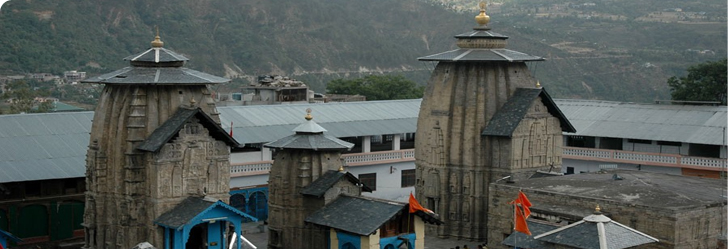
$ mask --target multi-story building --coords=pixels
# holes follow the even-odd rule
[[[564,174],[577,174],[583,172],[592,172],[607,168],[613,168],[643,170],[673,174],[717,178],[725,178],[726,168],[726,132],[727,112],[725,106],[669,105],[661,104],[647,104],[586,100],[556,100],[557,104],[578,130],[574,133],[566,133],[564,144]]]

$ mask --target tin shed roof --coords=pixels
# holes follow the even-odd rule
[[[724,106],[705,106],[649,104],[592,100],[567,100],[563,99],[554,101],[578,131],[566,135],[638,139],[716,145],[727,145],[725,141],[728,109]]]
[[[0,183],[38,180],[71,178],[85,176],[85,157],[90,138],[89,134],[93,117],[93,112],[71,112],[69,113],[57,113],[0,115]]]

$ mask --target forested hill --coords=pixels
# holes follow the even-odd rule
[[[0,9],[0,75],[41,72],[58,73],[68,70],[87,71],[90,75],[107,72],[126,66],[122,58],[147,49],[158,25],[165,47],[190,57],[188,67],[232,78],[237,85],[260,73],[288,75],[304,81],[321,93],[327,80],[340,77],[357,76],[371,72],[401,73],[421,84],[425,82],[433,65],[419,62],[415,58],[456,48],[454,35],[470,31],[477,10],[452,11],[452,5],[433,0],[213,0],[72,0],[10,0]],[[597,1],[575,0],[509,0],[488,4],[492,30],[510,37],[508,48],[526,53],[545,57],[548,61],[529,64],[535,75],[554,97],[638,101],[642,102],[668,98],[666,79],[681,73],[691,64],[726,57],[725,3],[718,0],[704,0],[711,3],[685,3],[675,0],[601,0]]]
[[[154,35],[154,27],[159,26],[164,46],[191,57],[190,67],[230,77],[240,74],[287,74],[309,72],[363,71],[380,69],[385,70],[421,67],[416,58],[430,53],[443,51],[454,46],[453,35],[472,26],[472,18],[448,11],[440,5],[410,0],[299,0],[295,1],[273,0],[221,0],[209,1],[191,0],[157,1],[135,0],[78,0],[70,1],[28,0],[14,0],[5,4],[0,15],[0,70],[18,72],[60,72],[73,69],[95,72],[103,72],[126,65],[121,58],[147,49]]]

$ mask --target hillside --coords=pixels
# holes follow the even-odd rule
[[[333,78],[358,76],[370,73],[399,73],[424,85],[432,65],[416,61],[418,57],[455,48],[453,35],[468,31],[474,25],[472,18],[477,11],[453,11],[447,6],[428,0],[369,0],[355,1],[333,0],[303,0],[197,1],[89,0],[67,1],[37,0],[14,0],[6,3],[0,11],[0,75],[39,72],[59,73],[68,70],[86,71],[93,75],[125,66],[123,57],[147,49],[158,25],[165,46],[192,58],[187,67],[233,78],[235,82],[227,87],[245,83],[260,73],[289,75],[306,82],[319,92],[323,91],[326,82]],[[676,14],[664,12],[660,0],[634,6],[634,1],[621,0],[597,2],[595,6],[554,1],[514,0],[488,5],[494,31],[510,36],[508,48],[545,57],[548,61],[529,64],[535,74],[555,97],[643,101],[668,98],[666,80],[670,76],[681,73],[689,64],[725,57],[726,31],[724,12],[722,22],[710,19],[689,23]],[[692,4],[683,8],[699,14],[704,8],[717,6]],[[693,51],[712,51],[707,54]]]

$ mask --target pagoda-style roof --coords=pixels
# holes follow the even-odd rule
[[[494,32],[487,25],[490,19],[485,13],[485,6],[484,2],[481,6],[480,15],[476,16],[476,21],[479,25],[471,31],[462,34],[456,35],[458,49],[418,58],[419,61],[472,62],[514,62],[537,61],[543,61],[544,58],[506,49],[507,41],[508,37],[504,35]]]
[[[320,150],[324,151],[339,150],[350,150],[355,145],[324,133],[327,129],[325,129],[312,120],[313,118],[310,114],[311,110],[309,108],[307,111],[306,121],[294,129],[296,134],[282,138],[276,141],[265,144],[264,146],[269,148],[288,149]]]
[[[164,85],[196,85],[217,84],[231,81],[225,78],[212,75],[183,67],[185,62],[190,60],[184,56],[162,47],[163,45],[158,35],[152,43],[152,48],[140,53],[123,58],[130,62],[130,66],[105,74],[80,81],[84,83],[115,84],[141,84]]]
[[[534,239],[551,243],[569,246],[574,248],[595,249],[615,249],[628,248],[649,243],[658,242],[659,240],[634,229],[621,224],[612,220],[608,217],[602,214],[597,206],[597,211],[593,214],[583,218],[583,220],[533,237]]]
[[[421,61],[447,61],[454,62],[458,61],[471,62],[485,62],[489,61],[494,62],[514,62],[537,61],[541,61],[545,60],[541,57],[529,55],[524,53],[507,49],[478,49],[474,48],[470,49],[465,49],[462,48],[418,58]]]

